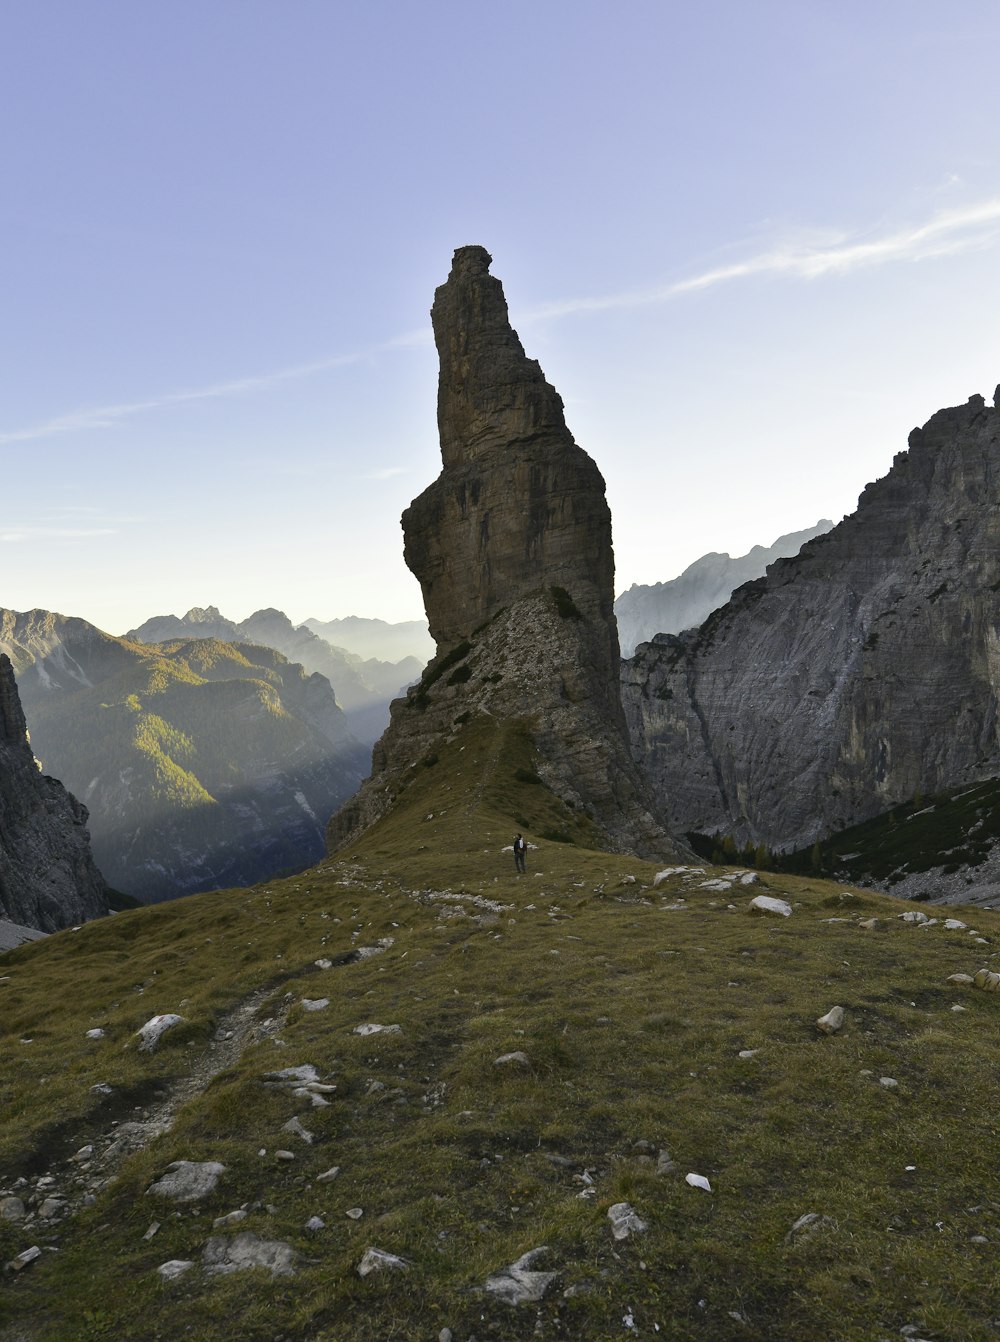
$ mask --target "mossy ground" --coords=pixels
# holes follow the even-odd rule
[[[985,939],[897,920],[907,905],[804,877],[763,875],[758,886],[714,890],[682,872],[652,887],[656,865],[582,846],[586,824],[534,781],[530,731],[473,721],[415,777],[390,817],[355,846],[297,878],[118,915],[0,957],[3,1059],[0,1187],[21,1173],[61,1172],[71,1154],[112,1122],[147,1108],[208,1051],[222,1015],[255,990],[267,994],[258,1014],[281,1023],[181,1109],[171,1130],[124,1163],[92,1208],[48,1231],[0,1222],[0,1260],[34,1243],[58,1248],[2,1288],[0,1338],[41,1342],[192,1338],[204,1342],[354,1342],[366,1339],[501,1338],[841,1339],[896,1338],[907,1325],[937,1342],[995,1338],[1000,1327],[1000,1205],[996,1177],[999,996],[951,988],[947,975],[997,963],[998,915],[978,912],[965,918]],[[247,1203],[251,1213],[239,1228],[291,1243],[303,1256],[295,1277],[204,1276],[199,1259],[215,1218]],[[215,1195],[179,1209],[144,1193],[172,1159],[220,1159],[227,1167]],[[544,1244],[537,1266],[560,1274],[540,1303],[507,1307],[481,1292],[486,1276]],[[323,1109],[261,1083],[268,1071],[311,1062],[336,1089]],[[169,1010],[188,1019],[154,1054],[138,1054],[129,1039],[148,1016]],[[579,842],[540,844],[520,878],[502,847],[519,827],[532,839],[551,824]],[[626,1199],[649,1224],[646,1233],[614,1242],[606,1208]],[[405,1257],[409,1271],[359,1278],[356,1265],[370,1245]],[[750,914],[749,898],[765,889],[794,903],[790,919]],[[837,1002],[848,1012],[843,1033],[825,1038],[813,1021]],[[162,1283],[155,1268],[172,1257],[198,1264],[175,1283]],[[786,1237],[806,1211],[830,1218],[813,1236]],[[364,1022],[401,1025],[401,1033],[361,1037],[351,1031]],[[316,1136],[312,1146],[280,1129],[294,1114]],[[392,938],[381,954],[345,963],[351,951]],[[689,1170],[711,1180],[711,1195],[686,1185]],[[675,1170],[656,1175],[658,1150],[669,1150]],[[528,1054],[528,1068],[494,1060],[516,1050]],[[98,1080],[117,1088],[110,1101],[90,1092]],[[321,1185],[315,1176],[336,1164],[340,1177]],[[300,1002],[325,997],[330,1006],[311,1013]]]

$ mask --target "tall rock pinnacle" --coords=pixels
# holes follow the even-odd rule
[[[491,258],[483,247],[457,249],[448,281],[436,291],[431,319],[440,360],[438,415],[443,467],[441,474],[403,513],[405,561],[420,582],[437,653],[419,685],[394,704],[390,728],[374,750],[372,778],[332,822],[329,840],[334,847],[381,816],[407,785],[408,770],[474,721],[520,726],[531,738],[538,775],[574,816],[585,816],[596,838],[608,847],[660,854],[676,851],[655,819],[652,797],[629,752],[619,690],[619,646],[613,608],[614,563],[604,481],[594,461],[576,444],[564,421],[562,400],[511,329],[501,283],[489,274]]]
[[[436,291],[432,320],[440,362],[438,421],[444,470],[403,515],[406,562],[421,584],[431,632],[443,653],[510,602],[550,584],[566,588],[585,618],[598,622],[607,634],[607,646],[600,651],[601,671],[618,665],[617,629],[613,616],[614,563],[604,481],[594,461],[576,445],[564,421],[562,400],[534,360],[529,360],[509,320],[501,282],[489,274],[490,255],[479,245],[458,249],[448,281]]]

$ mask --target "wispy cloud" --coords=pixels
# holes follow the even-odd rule
[[[522,315],[520,326],[583,313],[633,309],[665,303],[678,297],[761,275],[812,281],[830,275],[844,275],[863,268],[901,262],[921,262],[986,247],[1000,238],[1000,197],[971,206],[938,212],[926,222],[860,235],[835,234],[809,241],[787,240],[743,260],[710,268],[665,285],[600,296],[573,298],[540,305]],[[430,344],[431,331],[419,328],[359,351],[322,358],[266,373],[213,383],[203,387],[169,392],[149,398],[78,409],[23,428],[0,432],[0,446],[27,442],[80,431],[109,428],[157,409],[240,396],[335,369],[365,362],[391,350],[418,347]],[[390,468],[372,473],[370,479],[387,479],[404,468]]]
[[[51,526],[0,527],[0,543],[13,543],[32,542],[42,539],[85,539],[116,534],[115,528],[72,528]]]
[[[380,481],[387,480],[408,473],[408,468],[404,467],[387,467],[376,470],[365,475],[363,478],[374,481]]]
[[[680,296],[748,278],[768,275],[813,280],[829,275],[846,274],[862,268],[899,262],[920,262],[987,246],[1000,236],[1000,199],[993,199],[971,207],[940,212],[926,222],[864,236],[837,235],[818,242],[789,241],[741,261],[709,269],[690,277],[650,289],[632,290],[606,296],[559,301],[533,309],[528,315],[531,320],[551,319],[577,313],[627,309],[660,304]]]
[[[196,402],[235,397],[337,368],[360,363],[393,349],[413,347],[430,341],[430,333],[415,331],[404,334],[363,350],[324,358],[262,374],[218,382],[199,388],[175,391],[145,399],[77,409],[24,428],[0,433],[0,445],[30,441],[83,430],[108,428],[153,410]]]

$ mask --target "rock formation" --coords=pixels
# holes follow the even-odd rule
[[[634,584],[615,601],[615,609],[622,655],[628,658],[639,643],[649,641],[659,633],[677,633],[699,626],[714,611],[726,603],[736,588],[765,574],[767,567],[777,559],[795,555],[806,542],[831,529],[832,521],[824,519],[811,528],[781,536],[769,547],[757,545],[744,555],[733,558],[727,553],[712,552],[699,558],[674,579],[650,585]]]
[[[866,488],[853,515],[739,591],[698,630],[642,645],[623,671],[623,695],[634,744],[677,830],[714,833],[782,849],[803,847],[822,835],[866,819],[905,799],[1000,775],[997,704],[1000,682],[1000,411],[976,394],[964,406],[942,410],[910,435],[908,451],[897,455],[889,475]]]
[[[11,662],[7,656],[0,653],[0,918],[28,927],[51,932],[108,913],[107,887],[92,858],[87,828],[88,811],[57,780],[41,775],[32,753]]]
[[[438,412],[443,471],[402,515],[406,562],[420,582],[436,654],[419,685],[394,704],[391,726],[374,750],[372,778],[332,823],[330,841],[335,846],[372,822],[390,806],[397,780],[426,752],[476,714],[528,724],[537,752],[538,774],[557,795],[589,816],[607,845],[649,852],[673,852],[652,812],[650,793],[629,754],[619,694],[619,651],[613,611],[613,561],[610,514],[600,471],[566,428],[561,400],[534,360],[529,360],[509,322],[501,283],[489,274],[490,255],[480,246],[458,249],[448,281],[437,290],[431,318],[440,361]]]

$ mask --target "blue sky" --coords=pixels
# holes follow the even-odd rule
[[[933,411],[1000,383],[1000,79],[1000,8],[994,3],[776,3],[571,2],[179,0],[158,4],[0,0],[0,218],[4,279],[0,318],[0,605],[76,613],[117,634],[149,616],[214,602],[235,619],[272,604],[296,619],[361,614],[399,620],[421,614],[419,590],[403,565],[399,513],[439,472],[435,422],[436,367],[427,311],[456,246],[479,242],[490,250],[523,343],[564,397],[570,429],[603,470],[613,511],[618,587],[670,578],[709,549],[737,553],[827,516],[838,520]]]

